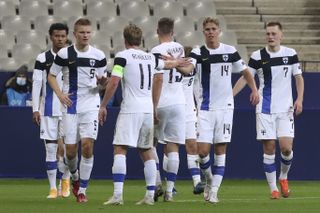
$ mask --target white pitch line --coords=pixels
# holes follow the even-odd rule
[[[263,201],[268,200],[268,198],[262,199],[243,198],[232,198],[230,199],[225,199],[221,200],[224,202],[235,201],[242,201],[246,202],[257,201]],[[289,198],[280,198],[283,200],[305,200],[320,199],[320,197],[293,197]],[[174,200],[174,202],[180,203],[197,202],[202,202],[205,200]]]

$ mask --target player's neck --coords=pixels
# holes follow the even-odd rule
[[[89,49],[89,45],[88,44],[84,45],[79,44],[75,44],[76,49],[81,52],[85,52]]]
[[[220,46],[220,42],[207,42],[206,44],[208,48],[212,49],[216,49]]]
[[[159,39],[160,43],[169,42],[173,41],[173,37],[170,35],[172,34],[168,35],[165,35],[159,36]]]
[[[276,45],[278,46],[267,46],[268,51],[271,52],[278,52],[280,49],[280,45]]]
[[[131,45],[127,44],[125,45],[126,47],[126,49],[139,49],[139,46],[135,45]]]
[[[58,47],[54,47],[53,45],[52,50],[55,54],[56,53],[60,50]]]

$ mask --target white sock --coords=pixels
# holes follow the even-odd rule
[[[46,152],[46,156],[47,174],[48,178],[50,187],[50,189],[56,189],[56,184],[57,166],[57,161],[56,157],[57,149],[58,145],[55,143],[45,143]]]
[[[78,156],[74,157],[76,158],[71,159],[65,158],[66,163],[68,167],[72,177],[72,180],[75,181],[79,180],[79,173],[77,167],[78,169]]]
[[[88,185],[89,181],[93,166],[94,158],[92,155],[90,158],[86,158],[82,156],[81,159],[79,168],[80,172],[80,186],[78,194],[82,193],[85,194],[86,189]]]
[[[263,157],[264,170],[265,172],[266,178],[270,188],[271,192],[275,190],[279,191],[278,190],[276,183],[276,168],[275,159],[275,155],[270,155],[264,154]]]
[[[62,179],[69,179],[70,177],[70,173],[68,167],[64,162],[64,158],[61,156],[59,156],[58,167],[59,170],[62,174]]]
[[[217,192],[222,182],[225,170],[226,153],[221,155],[214,155],[214,165],[213,174],[212,185],[212,189]]]
[[[292,150],[289,156],[286,156],[281,153],[281,168],[280,172],[279,179],[287,179],[288,173],[290,169],[293,157],[293,152]]]
[[[159,160],[158,155],[156,149],[156,147],[152,147],[153,156],[154,156],[156,164],[156,170],[157,168],[156,175],[156,184],[157,186],[162,184],[160,172]]]
[[[201,182],[200,171],[199,162],[198,164],[199,156],[197,155],[193,155],[187,154],[187,160],[188,168],[193,180],[193,185],[194,187],[199,183]]]
[[[146,196],[152,197],[154,196],[156,181],[156,174],[157,170],[155,160],[149,160],[144,162],[144,172],[146,184]]]
[[[168,152],[168,156],[167,173],[167,185],[166,192],[168,193],[172,193],[173,187],[174,189],[174,184],[176,180],[177,172],[178,174],[179,164],[179,153],[177,152],[170,152],[169,154]]]
[[[205,156],[207,157],[202,158],[201,157],[199,162],[200,164],[200,168],[205,177],[206,181],[207,184],[210,185],[212,184],[212,175],[213,177],[211,167],[210,155]]]
[[[126,172],[126,157],[125,155],[117,154],[114,157],[114,161],[112,169],[113,178],[114,186],[114,195],[117,196],[122,196],[123,192],[123,188]]]

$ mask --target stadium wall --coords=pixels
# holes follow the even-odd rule
[[[9,107],[1,106],[0,111],[1,155],[0,156],[0,177],[20,177],[42,178],[46,177],[45,164],[45,155],[44,144],[39,138],[39,131],[37,126],[32,123],[32,111],[30,107]],[[320,75],[306,74],[305,79],[306,84],[305,93],[304,111],[301,116],[296,117],[296,136],[294,144],[294,158],[292,168],[290,172],[290,179],[303,180],[320,180],[320,170],[315,169],[320,161],[320,154],[319,156],[320,144],[319,124],[320,118],[320,101],[318,93],[320,90]],[[234,121],[232,141],[228,148],[225,178],[260,179],[264,178],[262,159],[262,148],[260,142],[256,141],[255,120],[254,108],[248,102],[248,96],[249,90],[245,89],[235,100],[236,106],[234,117]],[[111,179],[111,172],[113,157],[112,141],[115,123],[120,108],[110,108],[108,112],[108,119],[104,126],[99,129],[99,135],[95,145],[94,167],[91,177],[99,179]],[[143,178],[143,165],[136,150],[129,150],[127,158],[127,179],[138,179]],[[178,179],[189,179],[190,177],[187,167],[186,154],[183,146],[180,153],[181,158]],[[276,162],[279,170],[279,161]],[[159,149],[163,149],[160,145]],[[279,159],[279,152],[277,156]]]

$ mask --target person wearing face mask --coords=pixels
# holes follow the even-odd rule
[[[2,96],[1,102],[3,105],[14,106],[29,106],[31,101],[31,97],[32,83],[30,79],[28,78],[27,73],[28,68],[26,65],[22,65],[16,72],[14,77],[10,78],[5,84],[6,90]]]

